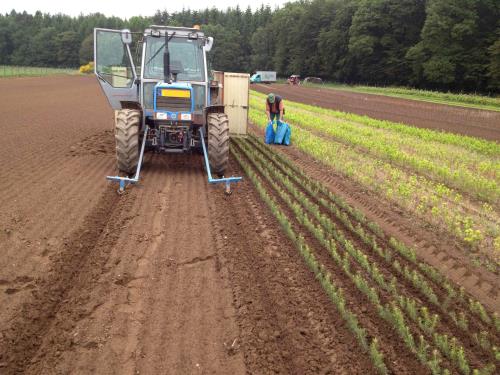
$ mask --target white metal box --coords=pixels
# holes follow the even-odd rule
[[[247,133],[249,98],[249,74],[241,73],[231,73],[225,72],[224,75],[223,91],[224,89],[223,99],[223,103],[225,107],[225,112],[228,116],[230,133],[232,135],[246,135]]]

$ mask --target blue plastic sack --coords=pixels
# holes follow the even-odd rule
[[[290,145],[291,137],[291,128],[287,123],[287,127],[283,142],[283,144],[287,146]]]
[[[282,144],[285,136],[288,125],[285,123],[278,121],[277,123],[276,134],[275,132],[274,143],[277,144]]]
[[[279,144],[288,145],[290,144],[291,136],[291,127],[286,123],[282,122],[278,122],[275,136],[274,141],[275,144]]]
[[[266,127],[265,138],[265,143],[268,144],[272,144],[274,141],[275,137],[275,133],[272,122],[269,122],[268,126]]]

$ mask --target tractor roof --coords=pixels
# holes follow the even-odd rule
[[[160,35],[164,35],[165,31],[169,32],[175,32],[176,36],[185,37],[193,34],[193,33],[197,34],[199,38],[204,37],[204,33],[200,30],[196,28],[180,27],[167,26],[159,25],[151,25],[150,28],[146,29],[144,33],[145,36],[150,35],[153,31],[160,32]]]

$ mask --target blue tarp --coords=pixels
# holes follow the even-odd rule
[[[289,144],[290,146],[291,136],[291,128],[287,123],[287,128],[284,139],[283,144],[288,146]]]
[[[274,140],[274,144],[278,144],[289,145],[290,143],[291,134],[291,130],[290,126],[286,123],[278,121]]]
[[[266,144],[270,144],[274,143],[275,135],[274,127],[273,126],[273,122],[271,121],[266,128],[265,138],[265,142]]]
[[[274,129],[274,125],[272,121],[267,124],[265,135],[265,144],[275,144],[290,145],[291,137],[291,127],[286,123],[278,121],[276,125],[276,130]]]

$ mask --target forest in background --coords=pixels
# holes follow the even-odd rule
[[[140,32],[152,24],[179,26],[201,25],[205,33],[216,38],[210,57],[213,69],[251,73],[256,70],[276,70],[279,76],[298,74],[305,76],[319,76],[326,80],[354,84],[411,86],[419,88],[458,91],[500,93],[500,0],[312,0],[288,3],[280,8],[273,9],[268,6],[262,6],[256,10],[239,8],[194,10],[186,9],[178,12],[158,11],[151,17],[132,17],[126,20],[97,13],[75,17],[37,13],[33,15],[14,11],[0,16],[0,65],[15,65],[61,67],[76,67],[93,59],[93,27],[118,29],[127,28]]]

